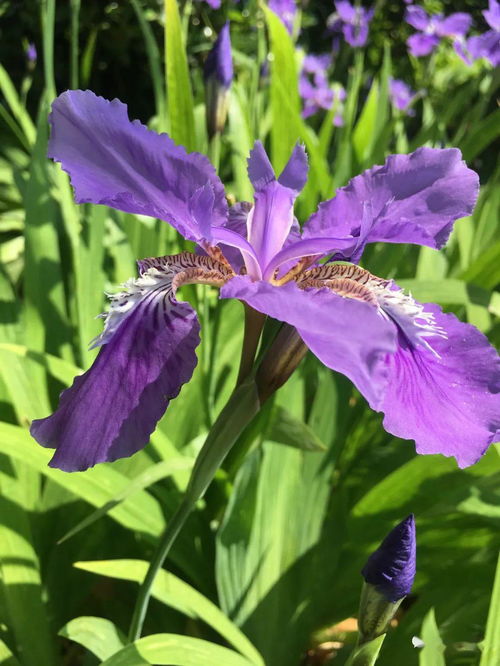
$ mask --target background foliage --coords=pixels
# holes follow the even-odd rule
[[[0,11],[0,664],[13,665],[91,664],[274,665],[344,663],[355,635],[343,621],[356,615],[361,580],[359,572],[368,554],[394,524],[413,511],[417,519],[418,573],[413,592],[383,648],[379,664],[494,665],[499,654],[499,584],[491,597],[498,553],[500,449],[493,445],[481,461],[465,471],[440,456],[416,457],[412,443],[390,437],[348,381],[309,357],[244,433],[173,548],[165,570],[157,580],[143,640],[123,648],[137,588],[157,540],[183,493],[196,452],[234,385],[242,331],[242,308],[238,303],[217,301],[217,294],[192,288],[187,295],[203,312],[199,363],[193,379],[169,408],[147,448],[130,458],[71,475],[46,467],[50,454],[28,436],[29,421],[49,414],[60,392],[96,355],[86,347],[102,326],[93,317],[105,307],[103,291],[135,274],[135,258],[177,252],[182,244],[166,223],[89,205],[75,207],[66,175],[46,159],[48,108],[57,91],[80,86],[128,103],[131,115],[207,151],[201,66],[227,10],[231,23],[235,70],[228,124],[221,146],[220,174],[237,200],[252,197],[244,160],[256,137],[270,147],[274,166],[280,168],[298,137],[306,144],[311,166],[309,182],[298,203],[300,221],[348,178],[395,151],[406,152],[422,145],[459,147],[482,180],[481,196],[472,218],[460,221],[445,251],[399,246],[371,247],[363,264],[374,273],[396,278],[419,300],[437,302],[485,332],[494,344],[500,342],[500,243],[497,223],[500,171],[497,160],[499,73],[482,61],[468,69],[447,44],[425,62],[408,58],[404,41],[412,30],[403,21],[403,2],[378,2],[367,49],[356,51],[344,45],[336,57],[331,77],[348,88],[343,128],[332,127],[330,112],[307,123],[301,119],[296,84],[300,54],[277,16],[251,2],[213,12],[203,2],[181,4],[181,21],[187,49],[171,50],[164,77],[163,40],[175,26],[158,2],[20,2],[5,0]],[[306,52],[329,50],[330,40],[324,28],[331,4],[312,1],[303,7],[300,44]],[[423,93],[411,118],[392,110],[388,96],[388,77],[402,78]],[[473,2],[426,3],[428,10],[470,11],[480,27],[482,4]],[[26,61],[23,47],[34,41],[39,55],[35,66]],[[422,636],[427,646],[419,652],[410,643],[412,635]],[[270,78],[262,79],[260,68],[270,51]],[[490,624],[484,640],[491,595]]]

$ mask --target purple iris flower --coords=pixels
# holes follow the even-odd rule
[[[482,12],[484,17],[491,29],[480,35],[473,36],[466,40],[457,40],[455,44],[455,49],[460,56],[467,64],[471,64],[476,59],[484,58],[490,62],[494,68],[500,65],[500,3],[495,0],[489,0],[489,9]]]
[[[416,572],[416,538],[414,517],[411,513],[408,517],[391,530],[379,547],[370,557],[362,570],[362,574],[366,582],[375,586],[380,593],[390,602],[395,603],[410,593]]]
[[[204,0],[209,6],[212,9],[216,10],[220,8],[221,6],[221,0]]]
[[[308,55],[304,57],[302,64],[302,68],[299,80],[299,93],[304,102],[302,113],[303,118],[307,118],[315,114],[321,109],[330,110],[335,103],[336,111],[333,120],[334,124],[338,126],[343,124],[343,113],[342,103],[345,98],[345,91],[342,86],[338,86],[334,89],[329,85],[327,72],[331,62],[331,54],[327,54],[317,55]]]
[[[463,37],[467,32],[471,23],[471,17],[466,13],[456,13],[444,18],[442,14],[428,15],[421,6],[411,5],[406,8],[405,21],[419,31],[410,37],[407,42],[411,55],[418,57],[425,56],[431,53],[437,46],[443,37],[458,38]]]
[[[369,24],[374,14],[374,9],[366,9],[362,7],[356,7],[346,0],[336,0],[335,5],[336,11],[330,24],[330,29],[335,32],[342,32],[344,38],[351,46],[356,47],[364,46],[367,40],[369,31]]]
[[[294,24],[297,11],[297,6],[295,0],[269,0],[268,5],[273,12],[278,15],[290,34],[293,33]]]
[[[418,96],[404,81],[391,78],[389,82],[389,92],[392,105],[394,108],[411,116],[415,115],[415,111],[413,109],[409,108],[412,103]]]
[[[373,409],[385,413],[384,427],[395,436],[416,440],[417,452],[455,456],[461,467],[472,464],[482,455],[500,428],[500,359],[483,334],[432,304],[420,304],[389,280],[373,275],[357,264],[366,245],[373,242],[412,243],[439,249],[446,242],[455,220],[472,213],[478,190],[478,176],[463,163],[459,150],[422,148],[411,154],[389,156],[384,165],[371,168],[337,191],[335,198],[323,202],[300,231],[293,214],[294,201],[306,182],[308,166],[304,149],[297,145],[278,179],[260,142],[255,144],[248,161],[248,173],[255,190],[254,204],[238,204],[228,209],[223,186],[207,158],[178,146],[165,134],[159,135],[128,118],[126,106],[116,99],[110,102],[88,91],[67,91],[58,97],[52,106],[49,154],[70,175],[77,203],[89,202],[165,220],[204,251],[204,255],[189,252],[138,261],[139,277],[128,281],[112,299],[103,330],[93,344],[102,347],[92,367],[63,392],[53,415],[33,422],[31,432],[41,445],[57,448],[50,464],[67,471],[82,470],[100,462],[129,456],[144,446],[168,405],[191,376],[196,364],[195,350],[199,342],[199,324],[192,306],[176,299],[176,291],[184,284],[199,283],[221,287],[221,298],[237,298],[263,313],[295,327],[306,345],[327,366],[349,377]]]

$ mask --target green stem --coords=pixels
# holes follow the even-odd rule
[[[245,311],[245,319],[244,336],[240,364],[237,381],[237,385],[241,384],[251,372],[260,337],[266,316],[251,307],[245,303],[243,303]]]
[[[228,402],[214,424],[196,460],[184,498],[167,526],[138,594],[129,633],[129,638],[131,642],[140,637],[150,598],[152,586],[158,571],[162,566],[176,538],[197,502],[202,497],[231,448],[243,430],[260,409],[256,386],[253,379],[249,378],[234,390]]]
[[[220,132],[216,132],[210,140],[209,138],[208,155],[211,162],[215,168],[217,172],[219,171],[220,161],[220,157],[221,139]]]

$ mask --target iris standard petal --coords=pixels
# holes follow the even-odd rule
[[[335,8],[336,12],[342,21],[349,23],[356,20],[356,9],[351,3],[346,0],[337,0],[335,3]]]
[[[378,408],[383,398],[389,370],[386,357],[395,350],[395,327],[377,313],[377,309],[366,303],[339,296],[326,289],[314,289],[302,290],[293,282],[277,287],[263,281],[253,282],[246,276],[236,276],[221,289],[221,298],[237,298],[247,303],[255,309],[279,320],[295,326],[307,346],[325,365],[346,375],[364,395],[373,408]]]
[[[376,166],[351,180],[347,186],[339,189],[335,198],[322,203],[304,226],[303,237],[335,236],[340,237],[351,235],[359,237],[358,253],[364,244],[377,241],[426,245],[433,248],[441,248],[447,241],[455,220],[471,213],[477,197],[479,182],[477,174],[466,166],[458,149],[435,149],[423,147],[408,155],[390,155],[383,166]]]
[[[431,21],[430,17],[422,7],[415,5],[411,5],[406,8],[405,17],[405,21],[417,30],[424,31],[427,29]]]
[[[171,296],[171,278],[164,278],[154,273],[147,285],[144,277],[129,283],[130,288],[143,280],[142,293],[133,289],[116,301],[107,319],[105,330],[96,342],[103,345],[92,367],[85,373],[75,379],[73,385],[62,393],[57,410],[48,418],[32,421],[31,434],[41,445],[57,449],[49,465],[68,471],[84,470],[98,463],[132,455],[146,445],[156,425],[168,406],[170,400],[176,397],[182,385],[190,379],[197,362],[195,349],[199,343],[199,325],[195,312],[188,304],[176,302]]]
[[[50,121],[52,128],[48,154],[70,175],[77,203],[88,202],[105,205],[128,212],[147,215],[165,220],[173,226],[186,238],[197,241],[205,236],[210,227],[224,224],[228,212],[223,186],[214,169],[206,157],[197,153],[187,153],[182,146],[178,146],[165,134],[157,134],[138,122],[129,120],[126,106],[118,100],[109,101],[89,91],[73,90],[61,94],[53,103]],[[192,208],[199,190],[207,187],[213,191],[213,205],[205,211],[205,230],[200,230],[198,222],[193,216]]]
[[[248,160],[248,173],[255,190],[255,203],[247,218],[247,234],[248,240],[254,250],[258,260],[261,274],[273,256],[282,249],[290,233],[294,222],[293,205],[300,189],[305,182],[307,171],[307,162],[304,149],[297,144],[278,181],[276,180],[272,166],[261,142],[256,142]],[[260,277],[252,267],[247,264],[248,274],[256,279]]]
[[[398,437],[415,440],[417,452],[421,454],[438,454],[455,457],[461,468],[475,463],[485,451],[489,444],[500,439],[500,382],[500,359],[484,335],[472,326],[461,322],[453,314],[443,314],[438,305],[426,304],[423,309],[433,316],[435,324],[447,335],[426,338],[433,351],[425,346],[412,344],[403,332],[399,334],[398,351],[390,359],[390,374],[387,391],[381,410],[385,413],[384,428]]]

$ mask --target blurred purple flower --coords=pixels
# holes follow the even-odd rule
[[[465,36],[470,26],[472,19],[467,13],[456,13],[444,18],[442,14],[428,15],[421,6],[411,5],[406,8],[405,21],[415,28],[418,32],[410,37],[407,42],[411,55],[418,57],[424,56],[430,54],[437,46],[444,37],[456,38]]]
[[[415,439],[418,453],[454,455],[461,467],[474,463],[497,436],[500,425],[500,359],[483,334],[432,304],[420,304],[389,280],[379,278],[357,265],[366,245],[373,242],[408,243],[438,248],[445,244],[456,220],[471,213],[478,193],[478,176],[465,165],[457,149],[420,148],[412,154],[389,156],[383,166],[374,166],[338,190],[335,197],[322,203],[299,232],[294,216],[294,202],[307,180],[307,159],[304,149],[297,145],[280,176],[276,177],[262,144],[256,142],[248,161],[248,173],[255,190],[255,204],[239,204],[228,210],[224,187],[207,158],[178,146],[165,134],[160,135],[129,119],[126,106],[116,99],[111,102],[86,91],[66,91],[53,102],[49,154],[70,175],[77,203],[89,202],[168,221],[185,239],[196,242],[206,255],[189,252],[138,261],[139,277],[128,281],[112,299],[103,330],[93,344],[102,347],[92,367],[63,392],[56,412],[47,418],[33,421],[31,432],[40,444],[57,449],[49,465],[68,471],[83,470],[95,464],[131,455],[144,446],[170,401],[191,376],[196,364],[195,350],[199,342],[199,324],[192,306],[175,298],[179,286],[196,282],[221,287],[221,298],[238,298],[262,313],[295,327],[305,344],[328,367],[348,376],[373,409],[384,412],[384,428],[400,438]]]
[[[205,3],[209,5],[210,8],[216,10],[220,8],[221,6],[221,0],[204,0]]]
[[[219,34],[215,43],[206,60],[204,70],[206,109],[207,130],[209,138],[223,131],[227,115],[229,97],[228,93],[233,77],[233,68],[230,35],[229,22],[226,22]]]
[[[342,115],[343,109],[341,103],[345,98],[345,90],[339,85],[335,90],[329,85],[327,72],[332,60],[331,55],[327,53],[319,55],[308,55],[304,57],[302,64],[302,68],[299,80],[299,93],[304,102],[302,113],[303,118],[307,118],[315,114],[321,109],[330,110],[335,103],[336,107],[336,111],[334,115],[333,122],[336,126],[343,125],[343,119]]]
[[[494,68],[500,65],[500,3],[495,0],[489,0],[489,9],[482,12],[484,17],[491,29],[480,35],[473,36],[466,40],[462,39],[456,40],[454,45],[456,51],[461,58],[469,65],[477,59],[484,58],[490,62]]]
[[[26,57],[29,63],[31,64],[35,64],[37,59],[37,51],[36,47],[34,43],[29,43],[26,49]]]
[[[400,523],[387,535],[378,548],[369,558],[362,570],[362,574],[366,582],[372,585],[391,603],[395,603],[410,593],[416,572],[416,538],[414,517],[411,513],[407,518]]]
[[[397,110],[402,111],[411,116],[415,115],[415,111],[413,109],[409,108],[413,101],[417,98],[418,94],[413,91],[404,81],[391,78],[389,81],[389,92],[392,105]]]
[[[362,7],[356,7],[346,0],[337,0],[335,3],[335,12],[329,21],[329,29],[334,32],[342,32],[345,40],[353,47],[359,47],[364,46],[367,40],[369,31],[369,24],[374,14],[374,9],[366,9]]]
[[[297,8],[295,0],[269,0],[268,5],[273,12],[278,15],[290,34],[292,35]]]

